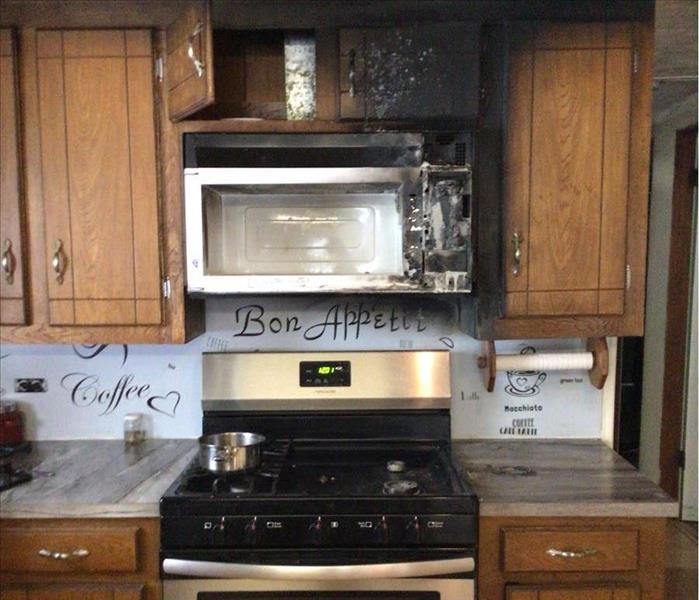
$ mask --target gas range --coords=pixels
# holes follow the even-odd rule
[[[367,546],[376,547],[433,545],[466,545],[475,543],[475,500],[471,491],[456,475],[449,461],[448,450],[441,444],[393,442],[299,442],[280,440],[268,444],[263,452],[262,464],[256,472],[237,476],[217,476],[203,470],[196,459],[165,494],[161,502],[163,545],[169,547],[262,547],[287,546],[310,547]]]
[[[255,471],[221,476],[203,469],[196,458],[161,497],[161,556],[166,600],[193,600],[207,590],[226,591],[225,599],[248,598],[251,581],[268,596],[284,581],[285,598],[294,598],[290,591],[326,590],[356,591],[371,599],[370,588],[385,592],[420,588],[432,594],[415,598],[472,598],[477,538],[477,501],[468,484],[459,478],[450,458],[449,354],[441,351],[301,354],[204,354],[203,432],[250,431],[266,435],[261,461]],[[326,385],[323,373],[342,363],[346,385]],[[251,386],[250,373],[269,372],[273,374]],[[322,371],[320,378],[307,374],[309,363]],[[379,374],[390,379],[382,383]],[[302,386],[310,378],[313,385]]]

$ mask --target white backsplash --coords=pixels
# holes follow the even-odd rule
[[[543,437],[600,438],[602,423],[602,392],[592,387],[583,371],[509,375],[499,372],[493,394],[486,391],[476,361],[482,344],[460,332],[452,304],[426,300],[366,297],[328,298],[287,297],[283,298],[215,298],[206,301],[207,333],[184,346],[111,345],[107,346],[33,345],[3,345],[0,354],[0,383],[3,399],[17,400],[26,416],[28,438],[35,440],[97,438],[121,438],[124,414],[137,411],[146,415],[151,436],[161,438],[195,438],[201,433],[200,380],[202,351],[224,351],[450,349],[452,361],[452,434],[458,438]],[[498,352],[578,350],[584,350],[584,341],[575,339],[497,342]],[[46,393],[15,393],[16,378],[44,378],[49,388]]]

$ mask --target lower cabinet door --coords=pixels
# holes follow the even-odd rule
[[[560,586],[537,585],[533,586],[508,586],[506,600],[640,600],[640,594],[637,586],[622,586],[605,584],[595,585],[569,586],[564,587]]]
[[[44,583],[40,584],[4,585],[0,591],[0,600],[143,600],[143,586],[139,584],[119,584],[104,582],[105,583],[71,584],[58,584]]]

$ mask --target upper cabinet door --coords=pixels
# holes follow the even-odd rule
[[[475,118],[478,114],[480,25],[471,23],[433,23],[417,27],[360,29],[354,28],[340,30],[340,62],[339,66],[340,106],[340,117],[344,119],[365,119],[374,120]]]
[[[140,325],[161,323],[161,290],[153,60],[150,30],[72,30],[74,31],[37,31],[37,77],[43,206],[45,221],[45,265],[48,281],[49,319],[50,325]]]
[[[167,28],[166,36],[167,54],[165,61],[165,80],[168,91],[168,110],[171,121],[178,121],[213,103],[215,99],[214,92],[213,47],[209,1],[189,5],[183,15]]]
[[[24,247],[24,234],[21,215],[21,181],[22,173],[20,156],[19,111],[15,44],[12,32],[5,29],[0,31],[0,249],[2,260],[0,271],[0,323],[4,325],[26,324],[26,305],[23,267],[25,262]]]
[[[632,316],[609,327],[608,335],[637,331],[642,325],[645,266],[647,210],[648,128],[650,81],[638,72],[640,59],[645,70],[649,62],[647,54],[635,55],[633,26],[627,23],[551,24],[518,28],[514,34],[510,61],[507,142],[505,158],[505,217],[506,317],[524,318],[581,316],[612,317]],[[604,327],[597,323],[595,334],[605,334]],[[584,324],[577,333],[585,334]]]

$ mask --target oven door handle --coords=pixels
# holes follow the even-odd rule
[[[359,580],[424,577],[472,572],[475,570],[475,560],[469,556],[461,558],[414,562],[324,566],[268,565],[189,560],[166,558],[163,562],[163,572],[170,575],[207,578],[255,579],[282,580]]]

